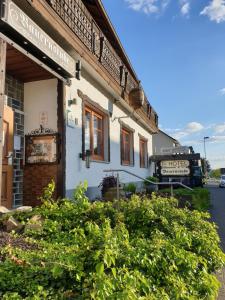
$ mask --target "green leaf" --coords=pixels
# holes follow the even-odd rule
[[[117,272],[116,273],[116,268],[112,268],[111,270],[114,277],[116,278]]]
[[[104,264],[102,263],[98,263],[96,266],[96,271],[98,275],[102,275],[104,271]]]

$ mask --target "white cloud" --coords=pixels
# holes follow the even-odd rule
[[[202,10],[200,14],[208,16],[211,21],[216,21],[214,22],[220,23],[224,21],[225,21],[225,0],[211,0],[211,1],[208,6],[207,6]]]
[[[220,124],[215,126],[214,131],[215,129],[215,132],[220,134],[225,132],[225,122],[224,124]]]
[[[188,0],[181,0],[179,1],[181,14],[184,16],[188,16],[190,11],[190,1]]]
[[[136,11],[144,12],[144,13],[148,15],[152,14],[159,15],[163,13],[168,7],[171,2],[171,0],[124,0],[128,5],[128,7]],[[182,16],[189,16],[190,8],[190,1],[192,0],[177,0],[178,4],[179,4],[180,10]]]
[[[195,133],[200,131],[204,129],[203,125],[197,122],[190,122],[192,123],[188,123],[186,127],[186,132],[189,133]]]
[[[225,88],[223,88],[219,90],[219,92],[221,95],[225,95]]]
[[[179,140],[184,138],[193,134],[195,134],[203,130],[204,128],[204,126],[198,122],[189,122],[184,128],[180,129],[173,129],[175,130],[170,129],[164,130],[170,133],[169,134],[175,138],[175,139]]]
[[[142,11],[147,14],[152,14],[157,13],[159,12],[158,1],[159,0],[125,0],[128,4],[130,8],[136,11]]]
[[[156,14],[157,15],[165,11],[167,8],[171,0],[126,0],[124,1],[128,3],[128,7],[136,11],[140,11],[143,12],[148,15],[152,14]]]
[[[210,137],[210,138],[209,142],[216,143],[218,143],[225,142],[225,135],[218,135],[214,136]]]

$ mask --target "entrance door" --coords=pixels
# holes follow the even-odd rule
[[[2,192],[1,205],[2,205],[8,208],[12,208],[12,200],[13,170],[13,165],[12,167],[13,159],[13,139],[14,133],[13,135],[14,123],[14,115],[13,111],[10,107],[6,106],[4,106],[3,128],[3,143],[2,164]]]

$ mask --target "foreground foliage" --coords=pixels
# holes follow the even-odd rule
[[[51,193],[45,193],[43,206],[36,209],[31,213],[21,214],[16,217],[25,223],[35,214],[41,215],[44,220],[42,230],[36,231],[29,230],[22,234],[28,243],[38,245],[28,251],[8,245],[0,249],[0,299],[6,299],[109,299],[156,299],[199,299],[215,299],[219,286],[218,282],[213,272],[224,265],[224,256],[218,245],[219,239],[214,225],[208,222],[209,214],[185,209],[178,209],[176,200],[153,196],[152,201],[134,196],[131,201],[118,201],[107,203],[98,202],[90,203],[84,195],[85,187],[80,187],[75,193],[73,201],[63,200],[56,202],[51,201]]]
[[[184,188],[182,188],[174,189],[174,197],[178,199],[180,204],[184,204],[189,207],[199,211],[207,211],[210,207],[210,193],[208,189],[199,187],[200,188],[194,188],[193,191],[188,190]],[[169,195],[170,193],[170,189],[164,189],[159,191],[162,196],[165,194]]]

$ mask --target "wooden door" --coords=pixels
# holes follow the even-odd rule
[[[14,127],[14,115],[13,111],[10,107],[6,106],[4,106],[3,125],[3,143],[2,164],[2,192],[1,205],[2,205],[8,208],[12,208],[12,201],[13,175],[13,139],[14,135],[13,131]]]

